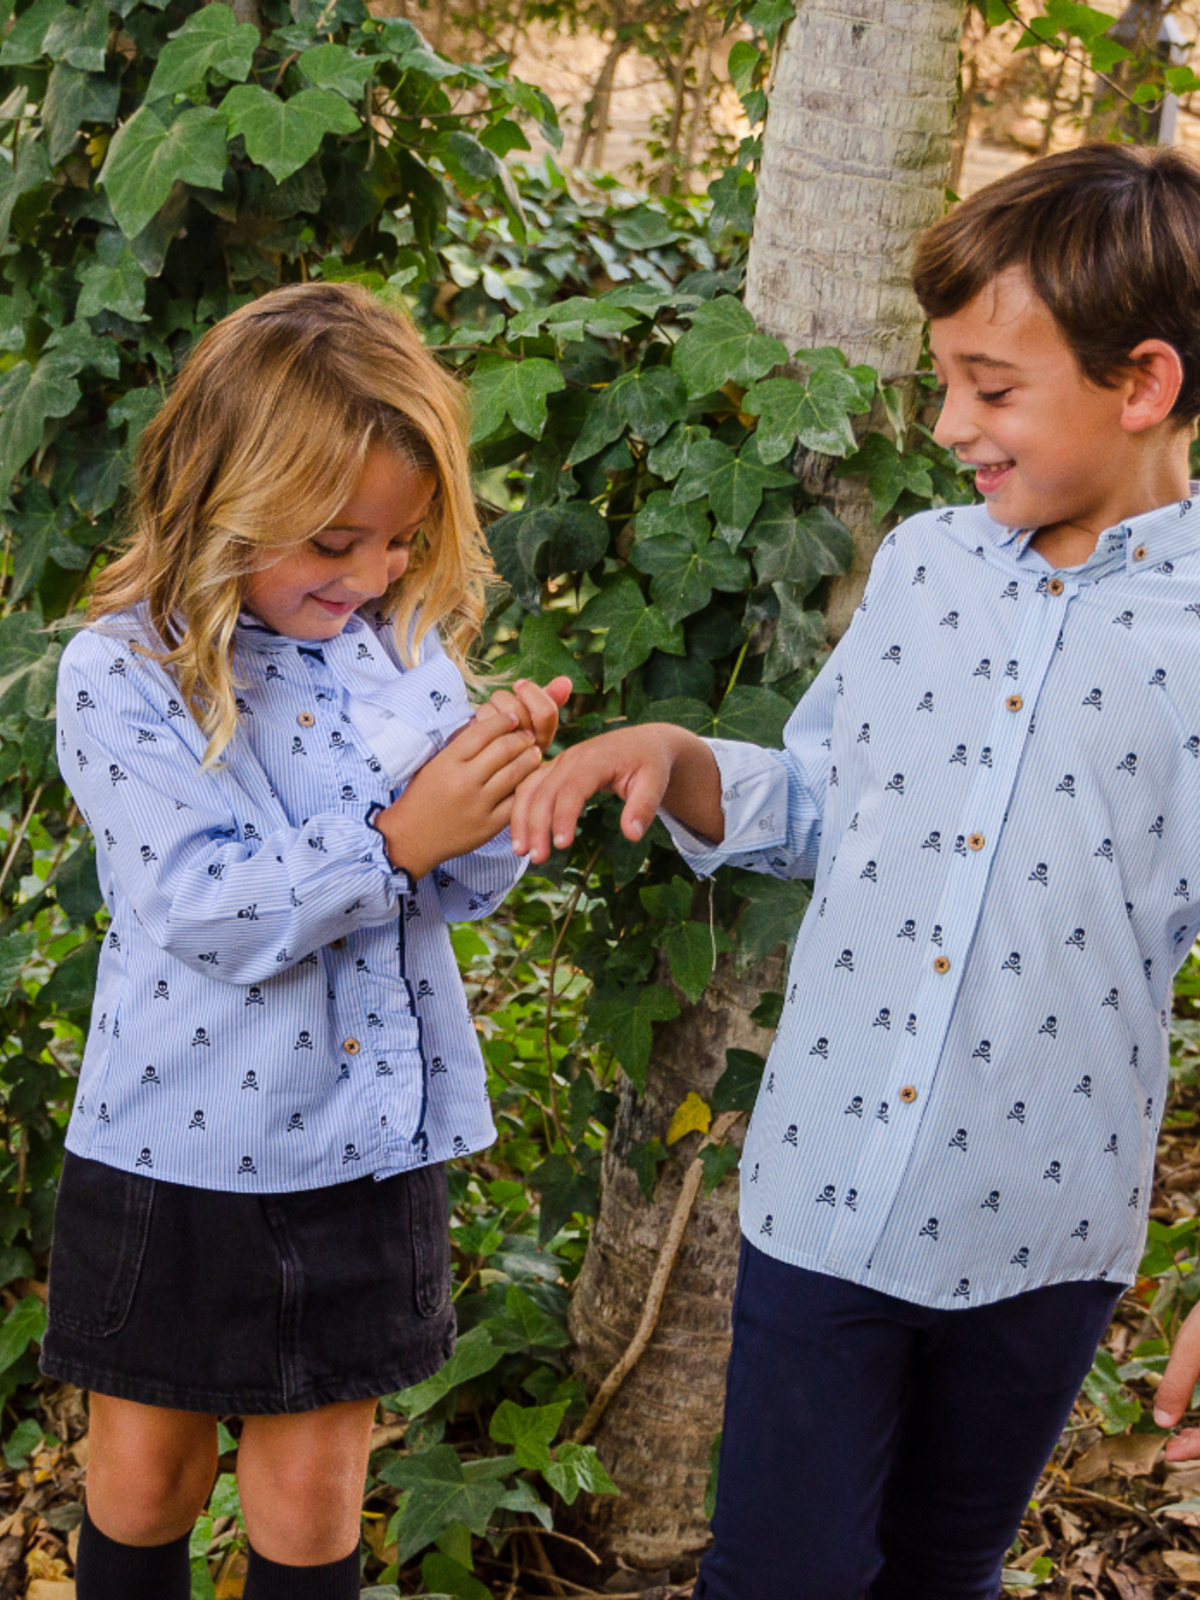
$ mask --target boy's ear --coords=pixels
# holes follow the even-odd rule
[[[1130,366],[1125,378],[1126,396],[1121,418],[1121,426],[1130,433],[1141,432],[1162,422],[1169,416],[1182,387],[1184,376],[1182,360],[1174,345],[1159,339],[1150,339],[1142,342],[1130,352]]]

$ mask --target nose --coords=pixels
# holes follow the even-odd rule
[[[944,448],[955,450],[964,448],[978,438],[979,430],[972,417],[969,398],[964,395],[963,386],[959,384],[949,384],[945,391],[942,407],[933,431],[934,441]]]
[[[395,566],[394,553],[390,561],[386,547],[375,547],[372,541],[362,540],[353,549],[352,558],[348,567],[342,574],[342,585],[348,592],[365,600],[381,596],[399,574],[388,569]],[[407,554],[400,570],[407,564]]]

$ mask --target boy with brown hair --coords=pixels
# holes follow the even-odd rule
[[[698,737],[666,723],[620,729],[572,748],[522,785],[512,822],[513,846],[539,860],[571,838],[585,799],[605,788],[624,798],[623,831],[637,839],[658,810],[697,873],[725,862],[816,882],[742,1160],[742,1248],[714,1533],[695,1596],[709,1600],[994,1600],[1003,1558],[1121,1291],[1137,1274],[1166,1084],[1171,979],[1200,929],[1200,512],[1188,482],[1189,445],[1200,410],[1200,172],[1177,151],[1094,145],[1030,165],[967,200],[921,239],[914,278],[946,396],[935,437],[973,467],[983,504],[922,512],[885,538],[858,615],[786,726],[783,751]]]

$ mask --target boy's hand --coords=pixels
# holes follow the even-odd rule
[[[606,789],[625,801],[620,827],[629,840],[640,840],[662,804],[693,830],[718,842],[724,835],[724,822],[720,801],[720,774],[712,754],[697,736],[671,724],[648,724],[614,731],[584,742],[559,755],[520,785],[510,824],[515,853],[529,853],[535,864],[547,860],[553,847],[564,848],[572,842],[581,811],[590,797]]]
[[[530,680],[517,680],[510,689],[497,690],[487,703],[476,709],[476,718],[485,720],[498,714],[515,716],[520,727],[533,732],[540,750],[544,752],[552,741],[557,730],[559,709],[566,703],[573,689],[570,678],[560,675],[543,688]]]
[[[497,711],[470,724],[419,770],[394,804],[376,814],[373,825],[383,834],[390,862],[417,880],[445,861],[465,854],[490,840],[509,823],[516,787],[538,767],[542,756],[532,730],[518,727],[515,714]]]
[[[1165,1372],[1155,1395],[1154,1406],[1154,1419],[1161,1427],[1174,1427],[1189,1405],[1194,1386],[1200,1374],[1200,1306],[1195,1306],[1180,1328]],[[1191,1427],[1168,1442],[1165,1453],[1168,1460],[1181,1461],[1200,1457],[1200,1429]]]

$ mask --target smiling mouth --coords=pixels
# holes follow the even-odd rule
[[[975,463],[975,480],[977,491],[985,496],[996,492],[1016,465],[1013,459],[999,462]]]
[[[354,602],[337,602],[326,600],[316,594],[309,596],[331,616],[346,616],[356,608]]]

